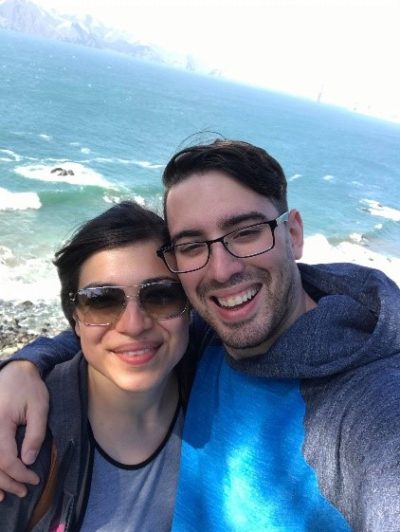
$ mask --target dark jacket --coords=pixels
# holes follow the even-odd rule
[[[23,500],[8,496],[0,507],[0,515],[1,529],[10,532],[26,532],[32,514],[49,476],[50,457],[53,443],[56,453],[57,481],[54,486],[53,499],[44,516],[32,530],[37,531],[48,531],[56,524],[65,524],[65,532],[76,530],[75,526],[76,520],[79,515],[87,483],[86,475],[89,463],[90,449],[87,426],[87,365],[83,356],[79,355],[67,362],[57,365],[46,379],[51,399],[47,434],[45,442],[35,463],[32,467],[42,480],[39,486],[29,487],[28,495]]]

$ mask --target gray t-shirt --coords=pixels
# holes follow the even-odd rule
[[[180,458],[180,453],[183,423],[183,413],[181,408],[171,424],[171,428],[160,446],[149,459],[142,463],[130,466],[118,463],[110,457],[95,443],[94,450],[92,471],[86,507],[80,531],[85,532],[103,531],[112,532],[131,532],[135,531],[146,532],[164,532],[170,531],[175,500]]]

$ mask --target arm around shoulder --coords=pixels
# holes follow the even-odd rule
[[[52,338],[43,336],[38,338],[25,346],[14,354],[9,360],[4,363],[7,365],[13,361],[28,360],[37,367],[40,374],[44,375],[49,371],[57,364],[71,359],[80,349],[79,339],[72,330],[67,330]]]

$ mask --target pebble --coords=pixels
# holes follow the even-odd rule
[[[53,336],[69,327],[68,323],[63,314],[58,302],[38,301],[24,301],[20,302],[6,301],[0,299],[0,360],[7,358],[19,349],[39,336]]]

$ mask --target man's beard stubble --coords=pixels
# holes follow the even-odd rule
[[[273,286],[271,272],[256,268],[251,272],[235,275],[226,283],[221,284],[214,282],[202,287],[197,294],[201,301],[205,301],[207,293],[212,290],[231,287],[244,281],[256,282],[261,284],[265,299],[264,312],[260,310],[256,316],[236,323],[221,323],[220,319],[216,318],[209,312],[207,307],[197,310],[203,318],[216,332],[226,347],[232,350],[239,350],[254,349],[264,344],[279,334],[280,330],[284,327],[285,319],[289,314],[295,298],[295,274],[293,270],[294,262],[286,260],[282,269]]]

